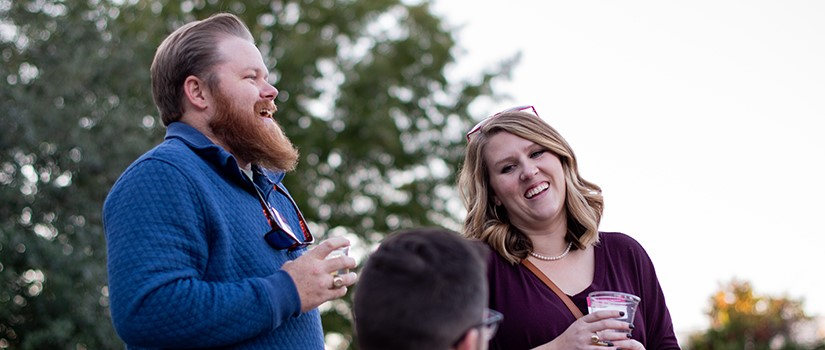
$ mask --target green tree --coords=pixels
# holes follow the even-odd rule
[[[505,62],[470,81],[448,81],[444,71],[455,62],[456,44],[451,30],[431,11],[428,3],[412,4],[398,0],[343,1],[191,1],[175,2],[139,0],[126,1],[0,0],[0,76],[5,82],[0,93],[0,203],[0,348],[114,348],[123,346],[115,336],[109,318],[101,205],[115,179],[134,159],[160,141],[164,133],[152,102],[148,71],[155,48],[165,36],[181,24],[222,11],[236,13],[248,23],[271,67],[274,84],[280,89],[278,119],[301,152],[301,164],[286,181],[317,235],[343,234],[359,238],[364,252],[390,231],[413,225],[442,225],[457,228],[454,182],[463,149],[463,133],[470,125],[467,107],[478,98],[491,95],[491,80],[507,76],[513,61]],[[326,331],[339,334],[345,347],[352,339],[348,299],[331,305],[322,315]]]
[[[710,299],[710,309],[708,313],[711,323],[711,328],[704,332],[692,335],[689,341],[691,349],[725,350],[744,349],[748,350],[787,349],[825,349],[825,343],[822,339],[803,341],[800,337],[811,338],[812,334],[799,334],[813,332],[811,319],[804,311],[803,301],[785,297],[764,296],[756,294],[749,282],[733,280],[712,295]]]
[[[0,250],[0,348],[40,349],[49,348],[115,348],[120,346],[109,322],[105,262],[105,243],[101,227],[101,204],[109,188],[129,159],[158,140],[156,131],[141,126],[143,116],[151,113],[151,99],[146,99],[147,77],[134,71],[135,58],[144,61],[148,55],[134,55],[140,48],[118,40],[120,30],[110,22],[119,9],[111,4],[78,2],[69,7],[61,1],[1,1],[0,22],[3,26],[0,47],[3,62],[0,75],[4,81],[0,99],[0,124],[3,130],[0,140]]]

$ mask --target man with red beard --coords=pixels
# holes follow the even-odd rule
[[[222,14],[190,23],[174,31],[158,48],[151,69],[154,99],[168,133],[164,141],[131,164],[112,187],[103,208],[108,254],[109,291],[112,319],[118,333],[130,349],[150,348],[321,349],[325,348],[318,307],[323,302],[342,297],[357,278],[356,273],[335,274],[337,270],[355,268],[355,260],[347,256],[325,259],[331,251],[350,245],[346,238],[330,238],[310,250],[306,249],[314,240],[301,213],[281,181],[295,166],[299,155],[273,118],[278,90],[267,82],[268,71],[247,27],[234,15]]]

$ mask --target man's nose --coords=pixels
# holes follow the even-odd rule
[[[274,100],[277,96],[279,92],[274,86],[268,83],[266,83],[261,91],[261,96],[262,98]]]

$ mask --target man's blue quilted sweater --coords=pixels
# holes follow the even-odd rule
[[[241,172],[234,157],[195,129],[178,121],[169,125],[164,142],[142,156],[126,169],[109,193],[103,211],[108,250],[108,266],[111,313],[116,330],[130,349],[147,348],[216,348],[225,347],[243,349],[323,349],[323,335],[318,310],[300,313],[300,300],[294,282],[287,273],[280,269],[284,262],[298,258],[306,249],[293,251],[277,250],[267,244],[262,236],[270,230],[251,180]],[[296,213],[287,196],[273,189],[283,179],[283,173],[273,173],[254,166],[254,181],[269,203],[286,217],[294,232],[301,232]]]

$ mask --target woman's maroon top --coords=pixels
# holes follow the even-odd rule
[[[632,337],[649,349],[680,349],[675,336],[670,315],[651,260],[639,243],[625,234],[612,232],[600,232],[600,243],[593,247],[595,252],[595,269],[592,284],[578,294],[569,296],[583,313],[587,314],[586,296],[592,291],[617,291],[638,295],[641,300],[634,318]],[[488,259],[488,273],[490,292],[490,308],[504,313],[504,319],[490,345],[491,349],[504,349],[508,350],[529,349],[548,342],[562,334],[576,319],[558,296],[522,264],[512,265],[493,250]]]

